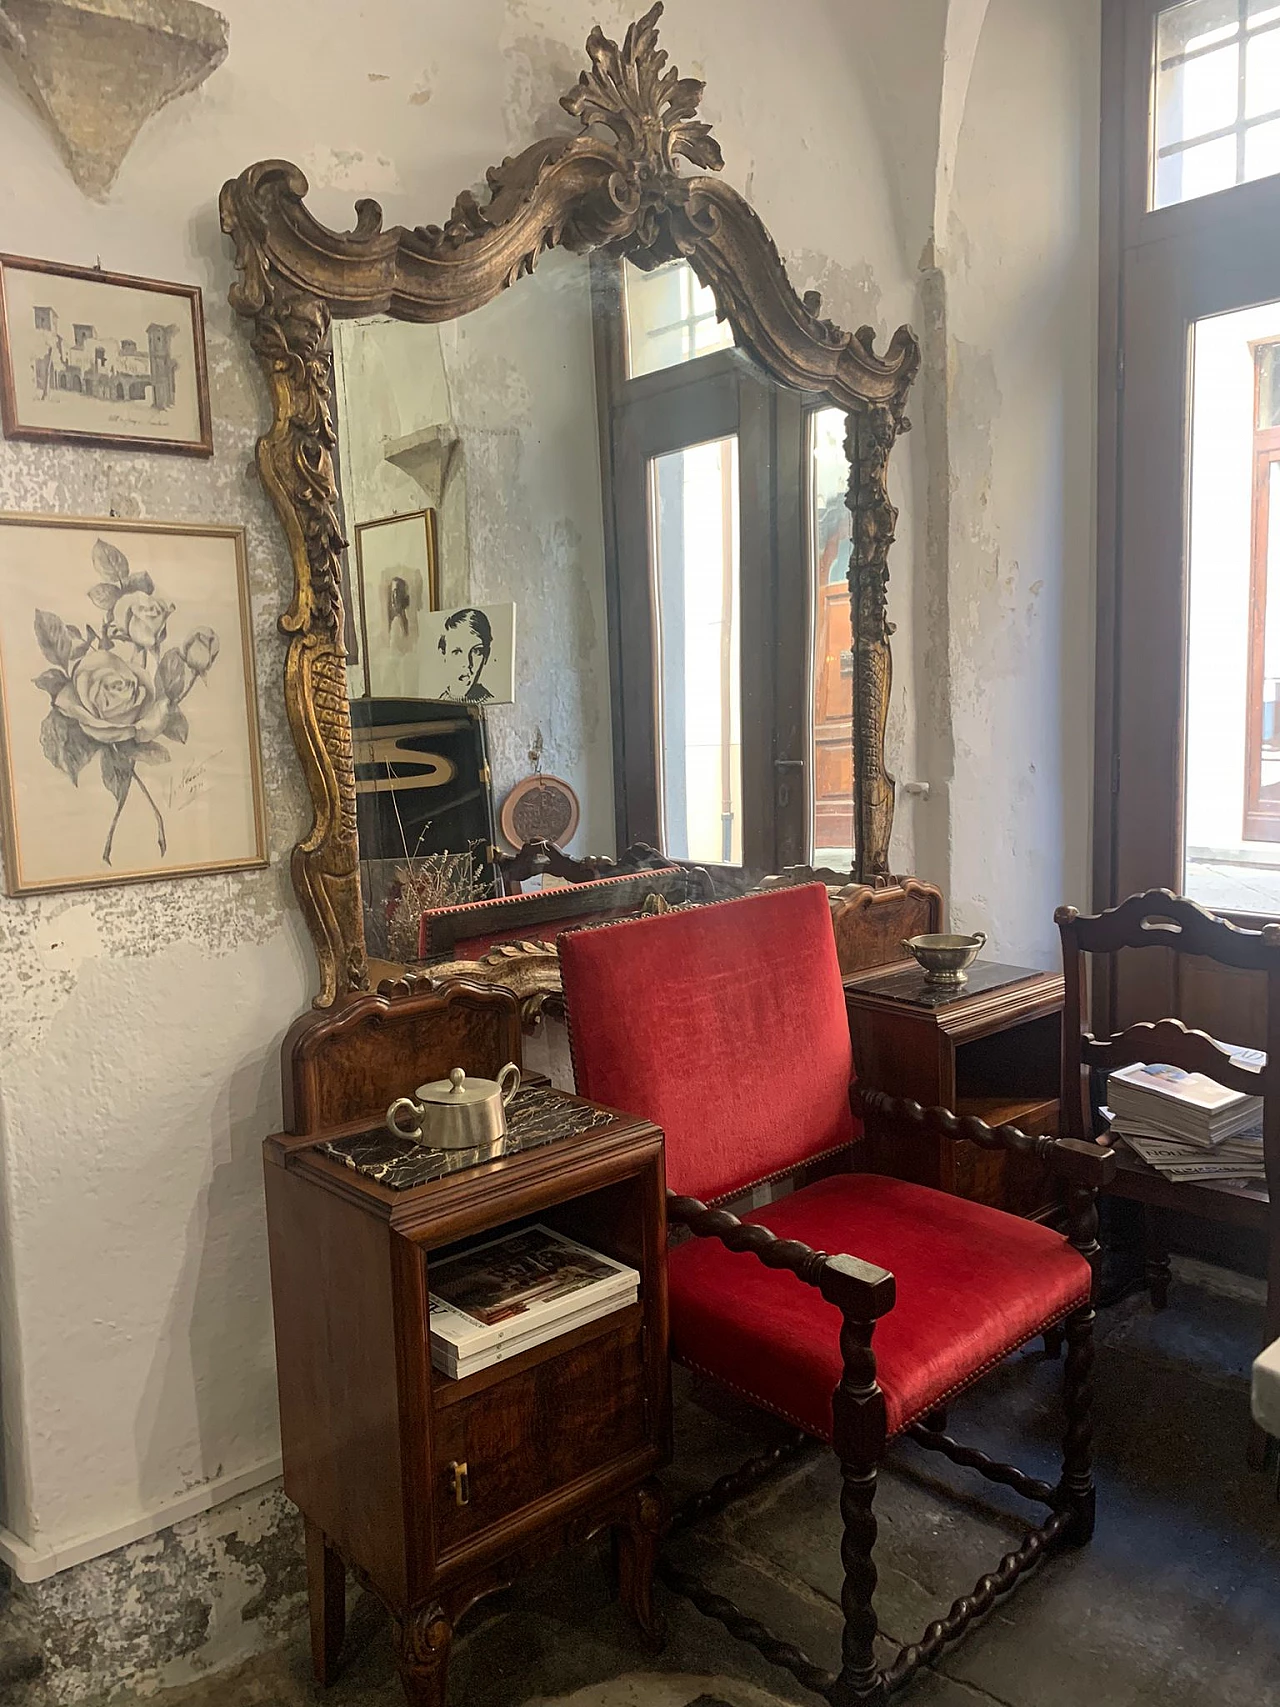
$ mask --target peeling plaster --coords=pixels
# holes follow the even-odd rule
[[[132,1686],[147,1695],[186,1682],[200,1673],[223,1669],[282,1641],[297,1625],[305,1609],[306,1577],[300,1518],[277,1484],[38,1584],[17,1588],[6,1621],[21,1619],[25,1632],[43,1658],[43,1694],[51,1706],[66,1707]]]

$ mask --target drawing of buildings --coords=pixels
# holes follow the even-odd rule
[[[42,399],[55,391],[65,391],[108,401],[147,401],[159,411],[171,407],[175,399],[176,361],[171,352],[171,342],[177,327],[155,323],[148,324],[146,348],[129,338],[116,339],[100,336],[93,324],[73,323],[70,341],[61,333],[57,311],[48,306],[34,307],[35,328],[43,346],[34,361],[36,392]]]

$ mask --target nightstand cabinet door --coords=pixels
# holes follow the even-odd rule
[[[443,1560],[473,1541],[479,1545],[494,1525],[641,1448],[648,1438],[643,1313],[638,1303],[583,1329],[570,1348],[557,1351],[554,1341],[522,1359],[454,1385],[436,1376],[435,1467],[434,1510],[438,1553]],[[465,1486],[454,1467],[466,1464]]]

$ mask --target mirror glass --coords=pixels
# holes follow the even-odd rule
[[[369,953],[398,961],[416,958],[422,910],[496,893],[495,853],[519,851],[500,831],[503,803],[531,775],[560,780],[567,798],[540,783],[514,822],[582,857],[614,854],[619,801],[627,837],[743,882],[798,862],[849,870],[853,861],[852,640],[847,575],[850,536],[843,412],[782,391],[738,348],[711,295],[684,262],[646,273],[552,250],[533,272],[474,314],[436,326],[377,318],[333,322],[333,377],[348,616],[348,683],[355,740],[362,886]],[[616,635],[610,644],[605,537],[615,539]]]
[[[497,811],[514,785],[539,769],[567,782],[581,806],[573,849],[610,855],[615,840],[600,448],[589,267],[583,258],[556,250],[541,258],[536,273],[468,317],[436,326],[376,319],[333,322],[338,474],[349,563],[348,681],[356,746],[362,881],[370,953],[411,959],[421,906],[491,895]]]

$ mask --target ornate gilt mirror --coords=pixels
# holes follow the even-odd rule
[[[680,78],[657,43],[658,3],[617,44],[591,31],[588,68],[561,103],[580,128],[539,140],[487,173],[488,200],[463,191],[446,225],[384,229],[378,204],[361,200],[353,231],[334,233],[307,212],[304,175],[285,161],[258,162],[222,188],[221,220],[237,251],[233,307],[251,321],[275,416],[258,445],[258,468],[284,524],[295,571],[294,597],[283,617],[287,711],[316,812],[292,871],[321,965],[320,1007],[367,987],[391,869],[429,833],[484,878],[499,797],[541,756],[577,790],[590,851],[640,837],[677,859],[763,872],[834,846],[855,879],[885,882],[895,797],[883,754],[891,674],[886,562],[896,523],[886,472],[920,354],[907,327],[877,356],[870,327],[847,333],[822,317],[817,293],[796,294],[768,232],[743,196],[717,178],[722,151],[697,114],[703,83]],[[409,780],[378,757],[394,750],[425,785],[451,777],[450,813],[413,818]],[[486,614],[515,606],[513,690],[481,692],[476,664],[500,675],[502,643]],[[456,690],[429,686],[447,644],[433,613],[455,610]],[[778,657],[761,670],[730,669],[731,637],[764,647],[776,632]],[[803,800],[809,829],[785,828]]]

